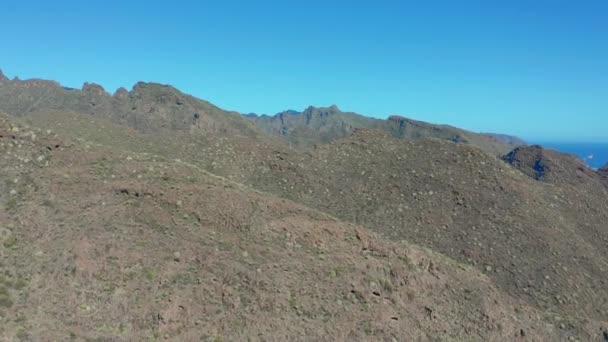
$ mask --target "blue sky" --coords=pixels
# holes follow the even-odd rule
[[[119,86],[129,87],[141,80],[172,84],[184,91],[228,109],[244,112],[273,113],[289,108],[302,109],[309,105],[337,105],[342,109],[382,118],[394,113],[426,121],[449,124],[473,130],[510,133],[537,140],[608,141],[608,1],[515,0],[403,1],[266,1],[176,1],[153,4],[147,1],[49,1],[5,0],[0,5],[0,68],[9,76],[50,78],[72,87],[80,87],[84,81],[96,81],[112,92]]]

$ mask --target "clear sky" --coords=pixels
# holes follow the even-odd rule
[[[342,109],[382,118],[394,113],[426,121],[451,124],[476,131],[491,131],[515,134],[534,140],[608,141],[608,1],[541,0],[349,1],[269,1],[265,0],[247,1],[154,1],[47,1],[5,0],[0,3],[0,68],[9,76],[49,78],[71,87],[80,87],[84,81],[94,81],[112,92],[121,85],[129,88],[139,80],[172,84],[186,92],[231,110],[272,114],[282,110],[336,104]]]

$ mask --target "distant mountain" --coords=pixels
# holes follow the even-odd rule
[[[410,140],[422,138],[438,138],[460,143],[469,143],[477,146],[493,154],[502,154],[519,145],[525,145],[525,142],[517,138],[500,134],[478,134],[450,126],[432,124],[395,115],[391,116],[386,120],[377,119],[351,112],[344,112],[335,105],[328,107],[316,107],[310,106],[301,113],[293,111],[285,111],[272,116],[253,116],[248,113],[247,117],[255,121],[257,126],[268,134],[279,136],[290,143],[299,146],[308,146],[320,143],[327,143],[351,135],[356,128],[381,129],[396,138]]]
[[[10,80],[0,72],[0,110],[14,116],[26,116],[38,113],[67,112],[81,113],[109,120],[117,124],[130,127],[143,133],[155,133],[165,130],[191,131],[209,133],[226,133],[248,135],[258,135],[262,132],[271,137],[278,137],[293,147],[307,147],[321,143],[328,143],[350,135],[356,128],[368,128],[382,130],[399,139],[438,138],[477,146],[494,155],[502,155],[523,142],[516,138],[503,135],[478,134],[445,125],[437,125],[393,115],[386,120],[373,119],[356,113],[341,111],[337,106],[323,107],[309,107],[302,112],[288,110],[271,116],[252,113],[243,115],[223,110],[208,102],[183,93],[171,86],[157,83],[138,82],[130,91],[120,87],[114,94],[110,94],[100,85],[86,82],[81,89],[66,88],[54,81],[38,79],[22,80]]]
[[[120,87],[112,96],[103,87],[94,83],[85,83],[81,89],[74,89],[63,87],[57,82],[37,79],[25,80],[9,80],[0,73],[0,110],[15,116],[25,116],[38,112],[71,112],[88,114],[97,117],[108,119],[117,124],[128,126],[142,132],[151,133],[166,129],[186,131],[193,129],[208,132],[235,132],[248,135],[255,134],[256,131],[251,123],[241,117],[238,113],[225,111],[207,102],[183,93],[171,86],[155,83],[138,82],[130,91]]]
[[[481,133],[481,134],[489,137],[494,139],[499,142],[502,143],[509,145],[518,146],[523,146],[527,145],[527,142],[520,138],[514,136],[502,134],[492,133]]]
[[[253,119],[257,119],[261,117],[270,117],[271,115],[266,114],[248,113],[246,114],[240,114],[243,116],[247,118]],[[286,110],[282,112],[281,112],[275,115],[281,114],[298,115],[303,113],[295,110]]]
[[[242,114],[243,117],[250,119],[257,119],[258,117],[258,115],[254,113],[250,113],[246,114]]]

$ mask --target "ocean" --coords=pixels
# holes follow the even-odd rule
[[[588,164],[592,168],[596,169],[600,168],[608,163],[608,143],[586,143],[542,142],[536,142],[532,143],[535,144],[562,152],[576,155]]]

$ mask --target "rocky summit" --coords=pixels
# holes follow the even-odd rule
[[[521,140],[498,134],[477,133],[396,116],[380,120],[342,111],[336,106],[283,112],[273,116],[243,115],[225,110],[166,85],[141,82],[110,94],[99,84],[85,83],[81,89],[70,89],[49,81],[0,78],[0,340],[225,341],[602,341],[608,340],[608,166],[594,171],[577,158],[537,146],[521,146]]]

